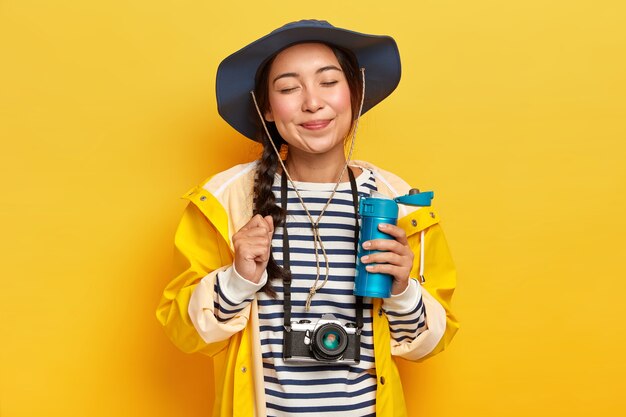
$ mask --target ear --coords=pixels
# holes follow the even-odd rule
[[[269,122],[274,122],[273,114],[272,113],[271,109],[270,109],[266,111],[264,115],[265,120]]]

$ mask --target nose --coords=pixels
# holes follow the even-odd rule
[[[309,112],[313,113],[323,108],[324,107],[324,103],[322,99],[318,93],[314,88],[307,88],[303,96],[302,111]]]

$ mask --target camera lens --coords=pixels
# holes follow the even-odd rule
[[[329,331],[322,335],[322,343],[324,346],[326,348],[333,351],[337,349],[339,345],[340,337],[340,335],[335,331]]]
[[[312,349],[314,354],[318,359],[325,360],[336,360],[341,358],[347,346],[348,342],[347,332],[339,325],[334,323],[327,323],[318,328],[313,339]]]

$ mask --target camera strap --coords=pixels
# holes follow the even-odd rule
[[[292,357],[291,352],[291,273],[288,278],[283,278],[283,292],[284,298],[283,302],[284,314],[284,342],[283,346],[284,350],[283,355],[286,359]],[[358,219],[358,209],[359,203],[358,194],[358,190],[353,172],[348,167],[348,171],[353,201],[355,228],[354,243],[356,256],[358,252],[358,242],[360,229]],[[355,308],[356,318],[356,338],[357,346],[360,346],[360,337],[363,326],[363,297],[356,295],[356,304]],[[290,271],[290,259],[289,240],[286,221],[283,227],[283,268]],[[283,173],[281,176],[281,207],[287,213],[288,192],[287,189],[287,176]],[[357,363],[360,359],[360,349],[357,349],[355,356]]]

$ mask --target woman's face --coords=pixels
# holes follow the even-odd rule
[[[268,80],[268,88],[269,108],[265,113],[266,120],[274,122],[280,135],[289,145],[290,152],[303,152],[309,154],[325,154],[331,152],[343,152],[343,142],[352,124],[352,116],[350,90],[346,78],[334,53],[328,46],[318,43],[307,43],[292,46],[280,52],[275,58],[270,68]]]

